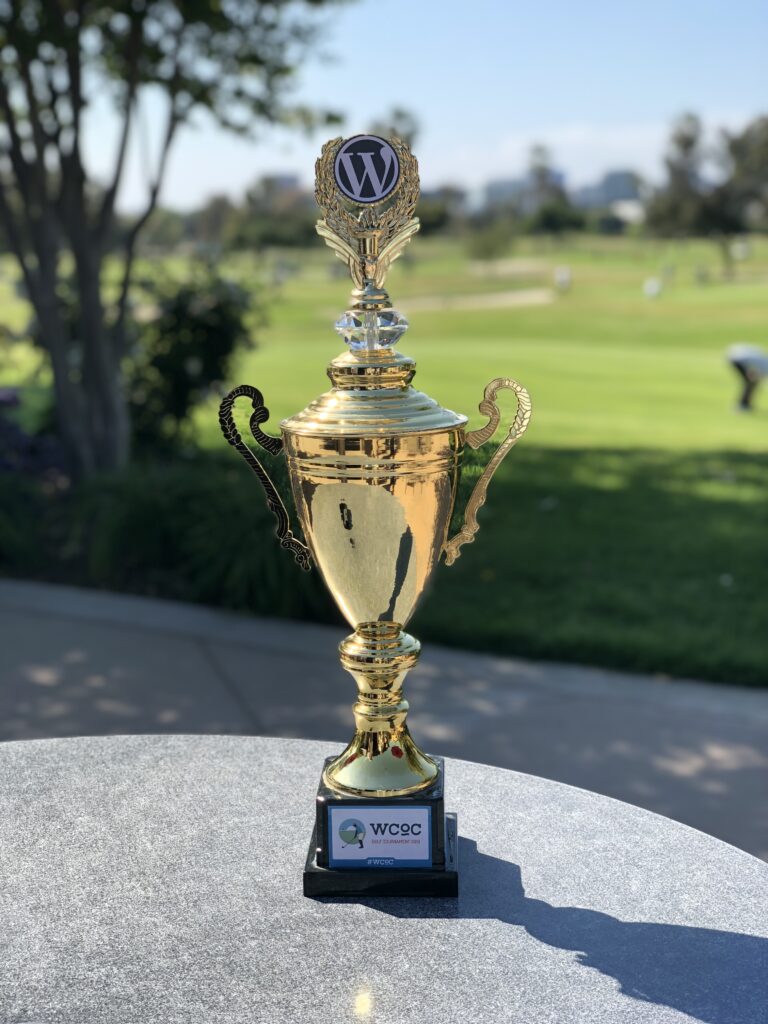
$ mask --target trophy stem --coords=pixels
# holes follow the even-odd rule
[[[438,768],[434,761],[421,751],[412,740],[406,724],[409,703],[401,696],[404,677],[419,659],[420,643],[393,622],[371,622],[358,625],[357,630],[340,644],[341,665],[354,676],[358,689],[358,700],[353,709],[356,726],[355,736],[341,755],[328,765],[324,773],[324,782],[337,793],[368,797],[393,797],[417,792],[431,786],[437,778]]]

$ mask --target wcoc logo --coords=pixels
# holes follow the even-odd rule
[[[365,826],[357,819],[345,819],[340,825],[338,831],[340,837],[345,847],[353,845],[364,850],[364,840],[366,832]]]

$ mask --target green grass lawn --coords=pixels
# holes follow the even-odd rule
[[[701,243],[663,247],[654,243],[588,240],[568,249],[516,250],[522,262],[541,261],[541,270],[524,278],[493,278],[495,290],[550,284],[552,267],[563,262],[573,267],[574,289],[548,306],[491,310],[418,312],[410,315],[411,327],[398,347],[418,360],[416,384],[445,405],[469,414],[475,423],[482,422],[476,409],[486,382],[497,375],[510,375],[525,383],[533,397],[535,418],[526,443],[567,448],[604,447],[764,451],[768,440],[768,392],[754,418],[731,415],[736,385],[723,361],[723,350],[733,341],[748,340],[768,345],[768,243],[761,244],[735,284],[694,285],[693,270],[698,263],[719,271],[715,247]],[[264,332],[258,350],[244,354],[234,376],[259,385],[276,420],[297,411],[328,386],[324,366],[343,348],[331,325],[345,307],[349,290],[344,280],[328,281],[329,254],[322,253],[324,276],[313,261],[309,271],[286,284],[273,300],[270,327]],[[461,248],[417,239],[411,247],[420,256],[407,269],[396,265],[387,284],[396,306],[408,315],[408,297],[466,294],[488,289],[481,278],[469,274]],[[643,280],[664,266],[676,266],[676,279],[656,302],[642,295]],[[218,428],[210,408],[200,410],[197,427],[206,444],[218,444]]]
[[[737,381],[722,359],[725,346],[740,340],[768,346],[768,241],[756,241],[732,282],[722,281],[715,245],[583,237],[561,246],[525,241],[511,255],[519,264],[486,279],[473,272],[459,244],[415,239],[409,262],[397,264],[387,284],[396,306],[410,318],[411,328],[398,347],[418,359],[416,386],[480,424],[477,408],[485,383],[494,376],[511,375],[529,387],[535,408],[531,428],[493,480],[476,542],[465,548],[456,567],[438,569],[431,593],[411,625],[418,636],[473,648],[758,685],[768,683],[768,385],[752,416],[733,413]],[[349,284],[330,275],[333,256],[319,248],[287,257],[301,272],[272,292],[270,322],[255,351],[242,353],[230,384],[251,383],[261,388],[273,416],[268,429],[328,388],[324,366],[343,348],[331,325],[346,304]],[[409,299],[548,287],[556,264],[572,267],[573,288],[550,305],[466,311],[409,311]],[[202,445],[226,459],[236,457],[222,448],[213,401],[197,412],[196,427]],[[21,343],[0,366],[0,382],[30,378],[38,359]],[[228,266],[242,281],[262,281],[266,266],[239,256]],[[650,302],[641,293],[644,279],[665,269],[667,282],[660,298]],[[709,269],[710,284],[696,284],[696,267]],[[9,273],[0,282],[0,302],[9,286]],[[44,369],[34,379],[44,387]]]

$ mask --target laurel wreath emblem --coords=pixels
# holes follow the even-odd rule
[[[347,208],[351,201],[344,197],[337,186],[334,173],[335,158],[345,139],[338,137],[325,144],[316,163],[315,198],[325,217],[316,223],[316,230],[338,257],[346,263],[356,287],[361,290],[369,282],[382,288],[388,269],[420,227],[419,220],[414,216],[419,196],[418,163],[405,142],[396,137],[387,140],[396,152],[400,165],[400,178],[392,193],[379,202],[367,204],[358,214]]]

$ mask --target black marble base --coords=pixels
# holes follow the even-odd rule
[[[303,894],[308,897],[382,897],[458,897],[458,847],[457,816],[448,812],[445,816],[445,827],[444,868],[356,869],[348,870],[323,868],[317,864],[317,830],[314,828],[303,876]]]
[[[418,896],[458,896],[458,871],[456,847],[456,816],[446,814],[444,798],[444,764],[442,759],[435,758],[438,770],[435,781],[429,788],[418,793],[395,797],[377,798],[342,795],[331,789],[321,779],[316,800],[316,819],[304,874],[304,894],[308,896],[377,895]],[[332,863],[329,824],[332,810],[342,808],[352,816],[366,807],[379,807],[383,805],[389,808],[424,808],[428,810],[431,841],[429,852],[430,863],[397,867],[350,867]],[[327,758],[326,766],[334,759]]]

